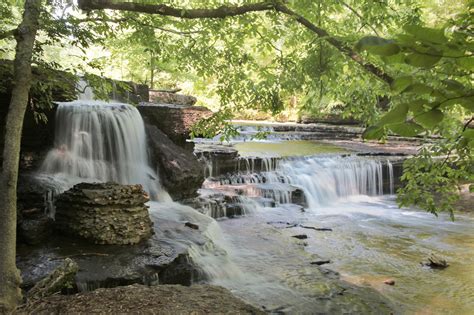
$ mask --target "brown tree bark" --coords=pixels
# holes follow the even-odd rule
[[[1,255],[0,262],[0,313],[6,313],[14,309],[21,299],[21,292],[19,288],[21,281],[19,271],[16,267],[16,233],[17,217],[16,200],[17,196],[16,192],[20,152],[20,146],[24,115],[28,102],[28,97],[31,84],[31,63],[33,48],[39,24],[39,19],[41,7],[41,0],[26,0],[22,21],[15,33],[17,43],[14,64],[14,71],[12,95],[6,120],[5,133],[5,142],[3,152],[3,162],[0,171],[0,251]]]
[[[206,18],[223,18],[241,15],[253,12],[274,10],[292,18],[312,32],[323,39],[337,49],[343,54],[357,63],[365,70],[374,75],[379,79],[389,84],[393,82],[393,78],[387,74],[382,69],[371,63],[365,62],[363,58],[347,44],[333,37],[325,30],[319,27],[301,15],[293,11],[285,5],[282,1],[276,0],[238,6],[221,6],[217,8],[186,9],[173,7],[163,4],[154,4],[125,1],[109,0],[79,0],[79,7],[84,10],[108,9],[161,15],[166,16],[171,16],[179,18],[193,19]]]

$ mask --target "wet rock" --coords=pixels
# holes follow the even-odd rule
[[[183,222],[166,219],[167,215],[160,216],[156,211],[150,215],[154,223],[154,233],[150,239],[135,245],[124,246],[118,245],[97,245],[82,239],[61,235],[51,238],[41,245],[29,246],[19,244],[17,251],[17,265],[20,270],[23,281],[22,288],[28,289],[53,271],[67,257],[72,258],[80,267],[75,279],[75,284],[79,291],[90,291],[98,288],[122,286],[136,283],[149,285],[164,284],[175,284],[188,285],[205,280],[205,275],[201,273],[191,257],[189,250],[192,245],[194,248],[202,246],[208,248],[213,246],[212,241],[204,235],[211,220],[201,215],[203,221],[195,221],[194,213],[192,218],[183,213],[178,214],[186,222],[196,222],[199,226],[199,231],[185,226]]]
[[[309,226],[299,225],[301,228],[310,229],[317,231],[334,231],[330,228],[320,228]]]
[[[212,112],[208,109],[204,107],[194,106],[166,105],[164,104],[159,105],[150,103],[142,103],[137,107],[140,112],[145,122],[150,125],[158,128],[162,131],[175,143],[183,147],[186,145],[186,139],[189,139],[192,126],[202,119],[211,116]]]
[[[332,263],[331,262],[330,260],[329,260],[317,260],[319,261],[314,261],[309,264],[314,265],[322,266],[321,265]]]
[[[48,188],[35,178],[33,174],[23,174],[19,176],[17,190],[17,208],[19,209],[20,215],[23,215],[24,210],[38,209],[39,211],[44,212],[45,210],[45,197],[48,192]]]
[[[295,190],[291,191],[291,203],[293,203],[301,206],[305,208],[306,207],[308,207],[306,197],[303,190],[296,188]]]
[[[204,172],[206,176],[215,177],[225,174],[237,171],[239,167],[240,160],[239,158],[238,151],[234,148],[230,146],[222,145],[209,145],[197,144],[194,149],[194,153],[198,158],[201,162],[203,166]]]
[[[177,145],[166,136],[167,135],[155,126],[150,125],[146,125],[146,129],[149,146],[152,154],[152,162],[159,171],[161,182],[171,196],[175,200],[180,200],[196,196],[198,190],[204,181],[202,166],[192,152],[190,152]]]
[[[189,105],[189,106],[193,105],[197,102],[197,98],[193,96],[164,91],[150,90],[149,93],[149,102],[159,104],[166,104],[185,105]]]
[[[384,284],[392,286],[395,285],[395,281],[392,279],[388,279],[384,281]]]
[[[149,217],[148,208],[145,204],[149,199],[141,185],[123,185],[112,183],[81,183],[57,197],[55,224],[57,229],[68,234],[81,237],[97,244],[135,244],[149,238],[152,234],[152,223]]]
[[[444,269],[448,267],[449,265],[446,260],[441,258],[434,255],[432,255],[428,257],[426,262],[422,262],[422,265],[425,266],[429,267],[433,269]]]
[[[309,237],[305,234],[301,234],[299,235],[294,235],[291,237],[296,238],[302,240],[302,239],[306,239]]]
[[[199,228],[200,227],[196,224],[194,224],[190,222],[186,222],[185,225],[187,227],[188,227],[192,229],[198,230]]]
[[[244,211],[242,205],[238,204],[226,204],[226,217],[227,217],[231,218],[236,216],[240,216],[244,214]]]
[[[49,217],[43,213],[36,213],[35,216],[31,216],[27,218],[23,218],[18,227],[17,231],[19,240],[31,245],[43,243],[47,238],[49,238],[52,232],[53,220]]]

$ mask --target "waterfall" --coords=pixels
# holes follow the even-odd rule
[[[395,192],[394,191],[394,179],[393,166],[389,159],[388,161],[387,159],[387,164],[389,175],[389,185],[390,193],[392,196]]]
[[[142,184],[152,199],[157,199],[161,190],[158,176],[155,171],[150,168],[146,148],[146,139],[143,121],[137,109],[131,105],[116,103],[109,103],[87,100],[80,100],[72,102],[59,103],[56,115],[55,138],[55,148],[49,152],[39,171],[44,174],[51,174],[64,183],[62,189],[67,189],[77,183],[85,181],[112,181],[124,184]]]
[[[280,165],[280,169],[273,173],[271,172],[267,173],[266,180],[267,183],[281,182],[290,184],[303,190],[307,199],[309,207],[316,207],[336,200],[354,195],[380,195],[383,193],[382,170],[382,164],[380,161],[351,157],[311,157],[306,159],[283,161]]]
[[[314,156],[303,158],[281,160],[276,163],[265,162],[261,172],[255,172],[249,160],[250,166],[243,172],[229,175],[216,179],[206,181],[205,186],[211,189],[230,190],[234,189],[238,195],[243,195],[243,203],[247,202],[249,198],[257,198],[272,199],[279,204],[292,203],[294,194],[298,190],[302,191],[309,208],[314,208],[331,203],[341,198],[357,195],[365,195],[374,196],[383,194],[383,169],[384,165],[382,161],[351,156],[347,157],[319,157]],[[393,171],[388,163],[390,186],[391,193],[393,190]]]

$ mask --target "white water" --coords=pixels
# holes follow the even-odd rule
[[[365,195],[374,196],[383,194],[383,163],[377,160],[354,157],[314,157],[283,160],[276,163],[262,162],[262,172],[257,173],[253,172],[254,168],[251,164],[244,173],[231,174],[217,182],[209,180],[204,184],[205,188],[223,190],[228,192],[234,190],[244,191],[244,196],[272,198],[279,203],[292,203],[291,196],[296,187],[304,192],[309,209],[314,209],[354,195]],[[393,170],[388,163],[390,178],[390,189],[393,190]]]
[[[245,271],[245,277],[234,282],[218,278],[213,281],[230,289],[238,296],[256,305],[264,305],[273,312],[306,313],[341,313],[345,306],[338,305],[333,311],[329,310],[336,295],[327,292],[340,285],[320,275],[318,267],[309,265],[313,260],[331,260],[322,269],[330,268],[341,273],[343,279],[359,286],[373,288],[389,299],[401,313],[458,314],[471,314],[474,306],[474,298],[472,230],[474,223],[472,216],[458,214],[455,222],[451,222],[449,216],[443,214],[438,217],[416,209],[398,209],[393,196],[381,196],[384,191],[394,193],[394,172],[391,162],[358,157],[313,157],[280,160],[273,170],[259,171],[252,167],[252,160],[242,172],[216,178],[208,178],[205,184],[207,194],[212,196],[212,190],[238,198],[246,210],[245,216],[235,219],[218,221],[222,229],[227,251],[238,268]],[[419,264],[432,254],[445,259],[451,264],[446,270],[433,270]],[[308,203],[304,211],[292,203],[291,192],[295,187],[304,191]],[[332,228],[331,232],[313,231],[302,226]],[[298,234],[305,234],[309,237],[301,242],[291,237]],[[384,284],[385,279],[394,279],[396,284],[392,287]],[[362,300],[369,301],[370,297],[364,296]],[[359,310],[355,313],[371,313]],[[354,304],[361,299],[354,298]],[[274,203],[267,203],[270,198]],[[349,307],[346,312],[353,312]]]
[[[47,181],[51,180],[55,182],[57,187],[57,192],[62,192],[81,182],[106,182],[111,181],[123,184],[141,184],[149,194],[152,200],[163,199],[168,200],[169,196],[161,188],[158,174],[150,167],[147,152],[145,128],[141,115],[135,107],[127,104],[98,101],[93,100],[94,96],[92,89],[81,79],[78,84],[78,88],[81,92],[77,101],[58,103],[58,107],[55,120],[55,146],[47,155],[39,171],[38,177]]]

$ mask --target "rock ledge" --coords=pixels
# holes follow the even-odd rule
[[[56,205],[56,224],[57,229],[73,236],[79,236],[97,244],[135,244],[150,237],[152,233],[152,223],[149,217],[148,208],[145,204],[149,199],[141,185],[123,185],[112,183],[82,183],[75,186],[58,197]]]

